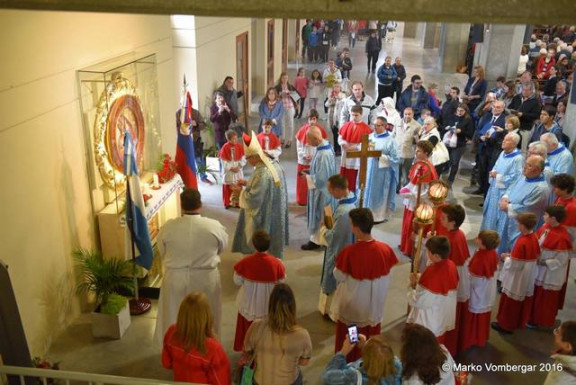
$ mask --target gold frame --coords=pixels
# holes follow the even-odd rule
[[[94,126],[94,143],[95,161],[102,179],[107,187],[111,189],[119,188],[123,188],[126,182],[122,166],[116,163],[112,157],[109,130],[112,126],[110,112],[114,110],[114,104],[120,99],[125,100],[127,97],[134,102],[127,106],[137,121],[138,125],[138,138],[133,139],[138,143],[135,150],[138,165],[140,170],[142,165],[145,133],[145,127],[143,113],[140,99],[136,92],[135,88],[128,79],[124,78],[121,72],[113,74],[112,79],[107,85],[100,97],[98,104]]]

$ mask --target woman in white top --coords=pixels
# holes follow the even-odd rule
[[[439,132],[437,128],[437,123],[433,117],[427,117],[424,121],[419,136],[419,140],[426,140],[430,142],[434,145],[434,149],[430,157],[430,160],[435,167],[438,175],[440,177],[443,171],[447,169],[449,158],[448,150],[442,140]]]
[[[527,47],[526,46],[522,46],[521,51],[521,53],[517,70],[517,75],[519,76],[527,70],[527,64],[529,60],[528,51]]]
[[[455,364],[453,358],[445,347],[439,344],[434,334],[430,330],[423,326],[418,324],[406,324],[405,328],[402,334],[402,344],[400,356],[403,370],[403,385],[422,385],[426,384],[449,385],[455,385],[455,377],[453,371]]]

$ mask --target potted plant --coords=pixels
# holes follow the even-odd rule
[[[130,316],[127,298],[117,294],[116,290],[126,290],[133,293],[134,287],[134,282],[131,276],[133,271],[133,262],[117,258],[106,258],[98,251],[78,249],[73,252],[79,275],[79,282],[77,286],[77,293],[82,294],[91,293],[95,296],[97,307],[92,314],[92,331],[94,337],[104,337],[120,339],[130,324]]]

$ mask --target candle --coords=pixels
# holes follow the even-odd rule
[[[158,188],[159,186],[159,179],[157,174],[153,174],[153,186],[154,188]]]

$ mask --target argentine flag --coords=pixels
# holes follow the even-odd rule
[[[134,153],[134,145],[130,133],[126,129],[124,141],[124,173],[127,179],[126,210],[126,240],[125,244],[126,256],[132,256],[132,240],[130,232],[130,224],[132,224],[134,237],[133,241],[135,245],[135,263],[147,269],[151,268],[153,256],[153,252],[145,214],[145,206],[140,186],[136,159]]]

